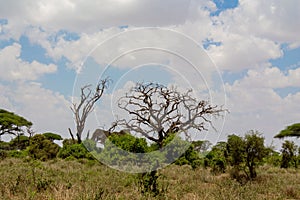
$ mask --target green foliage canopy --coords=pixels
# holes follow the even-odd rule
[[[297,123],[286,127],[284,130],[280,131],[281,132],[274,137],[275,138],[281,138],[279,139],[286,137],[300,137],[300,123]]]
[[[43,133],[43,135],[48,139],[52,141],[57,140],[63,140],[63,138],[58,134],[53,133],[49,132]]]
[[[0,109],[0,136],[6,134],[11,134],[16,135],[17,133],[22,131],[21,127],[28,127],[32,126],[32,123],[24,118],[11,112],[7,111],[3,109]]]

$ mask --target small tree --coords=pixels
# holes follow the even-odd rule
[[[282,152],[281,168],[287,168],[291,166],[297,167],[297,159],[296,155],[297,147],[293,141],[285,141],[282,145],[281,153]]]
[[[232,135],[228,136],[227,148],[229,157],[229,163],[234,167],[234,171],[233,177],[239,179],[240,175],[237,174],[241,171],[243,171],[249,179],[256,178],[257,174],[256,172],[256,168],[263,160],[267,155],[267,149],[264,145],[264,138],[258,132],[254,131],[249,131],[244,138],[236,135]]]
[[[227,163],[227,156],[228,158],[227,151],[227,143],[225,142],[219,142],[214,146],[213,146],[211,151],[205,156],[204,161],[204,166],[207,167],[211,167],[212,174],[213,173],[215,174],[220,173],[224,173],[226,169]]]
[[[256,166],[262,163],[264,157],[266,157],[268,152],[267,151],[266,147],[264,145],[264,138],[259,133],[254,131],[250,131],[250,132],[246,134],[245,139],[245,146],[246,160],[246,164],[249,171],[249,175],[251,179],[256,178],[257,175],[256,170]]]
[[[81,92],[80,101],[79,103],[73,103],[71,107],[71,109],[73,113],[75,118],[76,128],[76,135],[78,143],[82,143],[82,135],[85,125],[88,116],[92,111],[96,102],[101,98],[104,92],[108,87],[110,82],[110,78],[107,78],[102,80],[98,83],[94,92],[90,89],[91,85],[87,85],[81,88]],[[73,133],[72,132],[70,128],[69,127],[69,132],[72,138],[74,139]]]

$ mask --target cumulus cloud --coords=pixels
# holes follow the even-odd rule
[[[33,82],[25,84],[16,84],[8,86],[0,85],[1,93],[0,99],[1,107],[2,108],[10,110],[25,117],[27,119],[33,122],[33,128],[36,132],[41,133],[45,132],[50,131],[56,132],[61,134],[65,137],[69,137],[68,136],[67,128],[73,128],[74,124],[73,122],[71,110],[69,108],[70,102],[62,95],[54,92],[50,90],[45,89],[38,83]]]
[[[145,0],[141,1],[135,0],[104,0],[95,2],[91,0],[83,1],[78,0],[74,1],[60,1],[56,0],[52,1],[40,0],[31,0],[26,2],[12,1],[7,2],[3,1],[0,2],[0,17],[9,18],[9,22],[15,26],[32,25],[36,26],[43,25],[45,28],[55,30],[65,29],[78,32],[85,31],[93,31],[113,26],[129,25],[130,26],[163,26],[173,24],[179,24],[184,22],[189,8],[190,0],[167,0],[163,1],[157,0]]]
[[[0,75],[1,79],[8,81],[23,80],[35,80],[40,76],[44,74],[56,72],[57,68],[57,66],[53,64],[46,65],[38,62],[34,61],[30,63],[21,59],[20,57],[21,49],[21,45],[16,43],[13,44],[13,45],[5,47],[4,49],[0,50]]]
[[[296,20],[300,18],[300,2],[297,0],[292,0],[288,1],[282,0],[263,0],[259,1],[243,0],[239,0],[239,6],[233,10],[228,10],[220,14],[219,20],[224,24],[224,27],[232,32],[236,32],[245,35],[254,35],[271,40],[275,42],[284,43],[288,43],[294,47],[298,46],[300,41],[299,37],[300,27],[300,20]]]

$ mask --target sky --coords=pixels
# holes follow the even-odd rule
[[[287,126],[300,121],[300,20],[300,0],[163,0],[121,0],[81,1],[77,0],[51,1],[42,0],[10,1],[0,0],[0,107],[14,112],[32,121],[34,131],[40,133],[52,131],[68,138],[68,128],[75,129],[72,113],[70,109],[71,104],[78,100],[80,88],[86,84],[95,85],[102,78],[109,76],[114,80],[89,118],[86,131],[98,128],[108,128],[116,118],[127,117],[116,107],[116,101],[123,95],[138,81],[151,81],[169,85],[177,85],[180,90],[193,89],[196,95],[208,100],[213,104],[222,105],[230,111],[221,119],[213,119],[217,131],[211,129],[203,134],[200,139],[208,139],[214,143],[226,139],[228,134],[244,134],[250,130],[258,130],[266,139],[267,144],[279,147],[282,141],[272,137]]]

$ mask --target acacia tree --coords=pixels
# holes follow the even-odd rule
[[[79,103],[72,103],[71,109],[74,115],[76,126],[76,135],[78,143],[82,143],[82,135],[85,125],[88,116],[92,111],[96,102],[101,98],[104,92],[108,87],[111,80],[108,78],[104,78],[106,79],[100,80],[100,81],[97,85],[94,92],[92,92],[91,87],[91,85],[87,85],[81,88],[81,92],[80,99]],[[74,139],[73,133],[72,132],[70,128],[69,127],[69,132],[72,138]]]
[[[152,83],[137,83],[131,90],[130,94],[127,93],[124,97],[120,98],[118,105],[121,109],[125,110],[132,118],[128,120],[124,119],[119,121],[119,125],[123,126],[132,131],[139,133],[148,139],[158,144],[160,148],[163,146],[163,141],[168,137],[170,133],[180,132],[185,133],[187,137],[189,136],[188,131],[191,129],[195,129],[199,131],[208,130],[207,124],[212,125],[211,117],[213,116],[217,117],[222,115],[225,110],[221,107],[210,105],[208,101],[195,99],[197,98],[192,97],[192,90],[189,90],[183,93],[180,92],[174,87],[169,88],[160,84]]]
[[[10,134],[18,136],[18,135],[24,131],[21,129],[25,127],[30,128],[32,125],[32,123],[24,118],[20,116],[6,110],[2,109],[0,109],[0,136],[6,134]]]
[[[284,130],[280,131],[280,133],[273,137],[275,138],[279,138],[281,139],[285,137],[298,137],[296,138],[300,137],[300,123],[297,123],[286,127]]]

